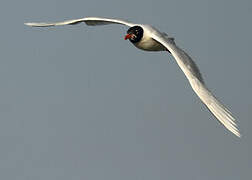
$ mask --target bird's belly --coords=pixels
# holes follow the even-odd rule
[[[164,46],[155,40],[153,39],[149,39],[147,40],[143,40],[139,42],[133,44],[136,46],[136,47],[142,50],[149,51],[164,51],[167,49]]]

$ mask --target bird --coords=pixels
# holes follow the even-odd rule
[[[85,17],[83,18],[63,21],[61,22],[51,22],[47,23],[43,22],[35,23],[23,23],[26,25],[33,27],[46,27],[66,25],[75,25],[80,23],[84,23],[89,26],[105,25],[112,24],[118,24],[127,26],[129,28],[124,38],[125,40],[129,40],[134,46],[142,50],[147,51],[166,51],[170,53],[174,58],[177,63],[185,75],[189,82],[193,90],[203,103],[220,123],[235,135],[238,137],[241,137],[236,121],[230,110],[219,101],[208,88],[205,83],[200,72],[198,67],[189,55],[175,43],[175,39],[169,36],[165,33],[161,32],[153,26],[146,24],[140,24],[132,23],[128,21],[120,19],[97,17]]]

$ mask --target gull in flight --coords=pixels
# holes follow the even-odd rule
[[[90,26],[102,25],[113,24],[120,24],[125,25],[129,27],[124,39],[129,41],[135,46],[140,49],[147,51],[167,51],[172,55],[183,72],[188,80],[192,88],[201,100],[215,117],[230,131],[237,136],[241,137],[239,131],[235,122],[235,119],[229,110],[215,97],[207,87],[196,64],[186,52],[176,45],[174,38],[170,37],[165,33],[159,31],[152,26],[144,24],[135,24],[124,20],[107,18],[95,17],[86,17],[84,18],[71,20],[59,22],[51,23],[25,23],[26,25],[34,27],[45,27],[67,25],[75,25],[83,22]]]

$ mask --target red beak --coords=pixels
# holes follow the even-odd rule
[[[126,40],[131,38],[132,34],[126,34],[124,38]]]

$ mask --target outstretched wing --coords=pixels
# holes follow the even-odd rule
[[[60,22],[44,23],[46,22],[34,23],[26,23],[24,24],[29,26],[36,27],[47,27],[54,26],[69,25],[73,25],[78,24],[84,22],[88,25],[93,26],[99,25],[116,24],[120,24],[125,25],[131,27],[135,25],[135,24],[129,22],[124,20],[116,19],[103,18],[97,17],[87,17],[85,18],[70,20]]]
[[[175,59],[189,81],[192,88],[201,100],[207,107],[214,116],[229,130],[236,135],[236,136],[241,137],[234,118],[231,113],[206,87],[202,77],[198,68],[194,62],[189,55],[176,45],[173,39],[171,38],[167,38],[164,36],[159,32],[154,29],[151,29],[152,38],[154,39],[166,47],[171,53]]]

